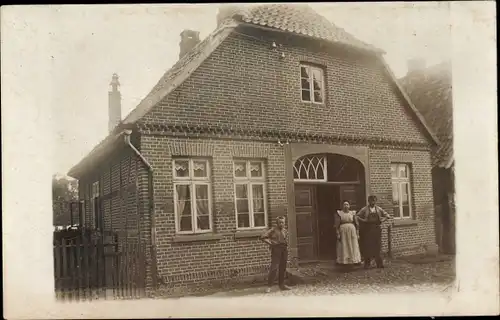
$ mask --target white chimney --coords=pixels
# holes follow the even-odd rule
[[[118,78],[118,76],[115,72],[110,83],[111,89],[108,93],[108,132],[112,132],[115,127],[120,123],[121,119],[121,94],[118,88],[120,85]]]

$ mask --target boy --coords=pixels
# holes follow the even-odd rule
[[[265,292],[269,293],[270,291],[278,270],[278,282],[280,290],[290,290],[290,288],[284,284],[284,279],[286,270],[287,258],[287,233],[285,227],[285,217],[281,216],[276,219],[276,225],[263,234],[260,239],[270,246],[271,254],[271,263],[268,280],[268,287]]]

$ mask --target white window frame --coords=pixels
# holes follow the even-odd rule
[[[412,202],[412,191],[411,178],[410,180],[411,174],[411,167],[406,163],[391,163],[391,199],[393,196],[393,185],[396,183],[398,187],[399,216],[393,215],[394,219],[398,219],[403,220],[413,219]],[[402,186],[406,184],[408,185],[408,198],[409,216],[403,216]],[[406,172],[407,177],[400,177],[400,169],[402,166],[406,167]],[[392,167],[396,167],[397,177],[392,176]],[[394,204],[392,204],[392,207],[395,208]]]
[[[192,234],[209,233],[213,232],[212,190],[211,175],[211,168],[209,159],[205,158],[174,158],[172,161],[173,189],[174,199],[175,230],[177,234]],[[180,231],[180,218],[177,207],[178,198],[177,191],[177,185],[189,185],[191,212],[191,222],[192,230]],[[208,200],[209,222],[209,229],[203,230],[197,228],[196,185],[208,185]],[[189,175],[186,177],[177,177],[176,174],[175,165],[176,161],[188,161],[189,165]],[[194,177],[194,169],[193,162],[205,162],[206,165],[207,177]]]
[[[268,225],[267,195],[266,170],[266,164],[264,160],[258,159],[233,159],[234,197],[236,229],[239,230],[255,230],[266,229]],[[249,227],[239,227],[238,222],[238,216],[236,190],[237,185],[247,185],[247,194],[249,217]],[[255,227],[253,200],[253,185],[263,185],[263,192],[264,226]],[[250,163],[261,163],[262,177],[251,177]],[[235,173],[236,163],[245,162],[246,166],[246,177],[237,177]]]
[[[94,220],[94,227],[97,229],[102,226],[99,225],[98,217],[96,217],[95,206],[95,199],[100,197],[100,181],[96,181],[91,184],[91,189],[90,198],[91,206],[92,220]]]
[[[300,97],[301,101],[306,103],[323,104],[325,103],[325,81],[324,68],[310,64],[305,63],[301,63],[299,68],[300,80]],[[314,92],[314,83],[312,74],[313,74],[312,70],[318,70],[321,74],[321,95],[322,101],[320,102],[315,101]],[[302,93],[303,88],[302,87],[302,68],[307,68],[309,76],[309,84],[310,100],[303,100]]]
[[[327,156],[325,155],[308,155],[303,157],[296,159],[293,166],[294,176],[296,172],[299,178],[294,178],[294,182],[304,182],[308,183],[323,182],[327,182],[328,177]],[[319,161],[316,168],[313,167],[316,177],[316,178],[308,177],[304,179],[300,178],[301,168],[305,168],[307,177],[309,172],[309,167],[312,166],[312,159],[317,157]],[[322,180],[317,178],[319,169],[322,170],[323,176]],[[299,168],[295,167],[298,162],[300,162]],[[306,160],[308,161],[307,165],[303,162]]]

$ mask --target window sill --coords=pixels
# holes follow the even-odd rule
[[[418,221],[417,220],[409,219],[405,219],[403,220],[394,220],[393,222],[393,226],[395,227],[412,226],[416,226],[418,225]]]
[[[206,233],[204,234],[183,234],[175,235],[173,238],[173,242],[176,243],[190,242],[203,241],[208,241],[221,240],[224,236],[221,234]]]
[[[259,237],[264,233],[266,229],[264,228],[260,229],[250,230],[239,230],[235,231],[234,235],[235,239],[248,238],[252,238]]]

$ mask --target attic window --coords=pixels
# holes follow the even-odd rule
[[[303,102],[324,103],[324,73],[322,68],[306,64],[302,64],[300,70],[301,68],[301,98]]]

